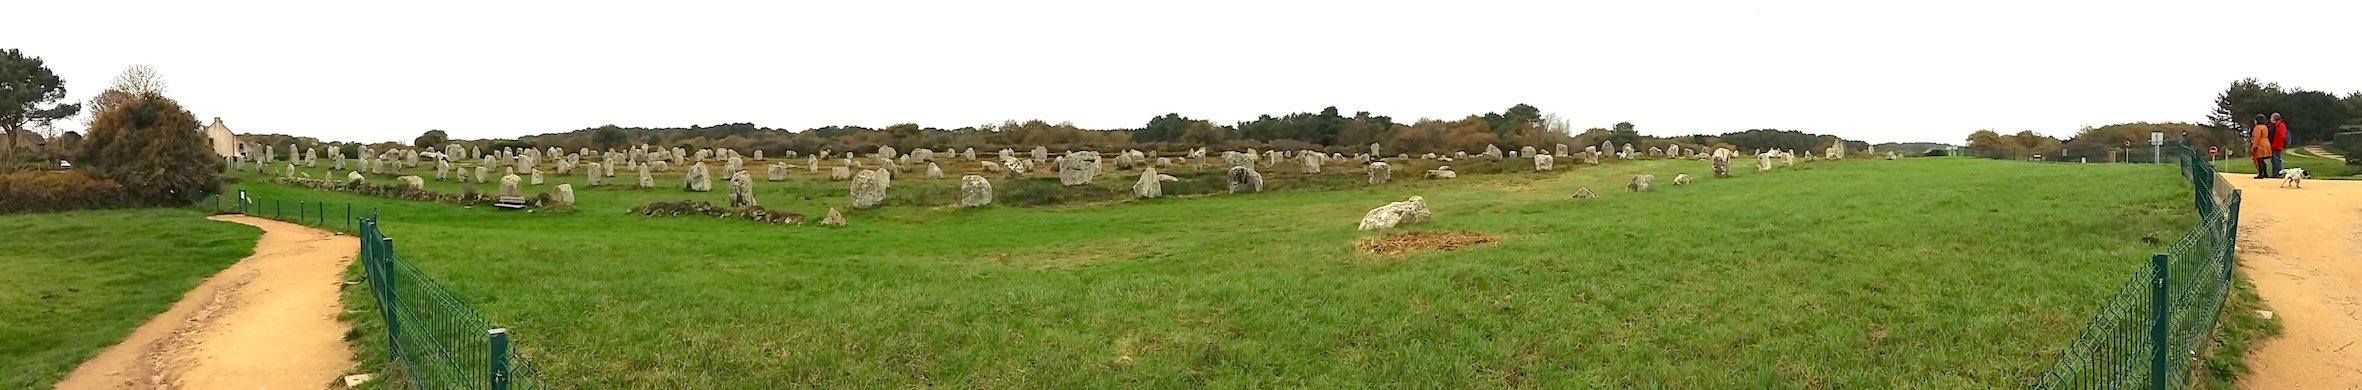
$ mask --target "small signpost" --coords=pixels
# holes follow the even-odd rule
[[[2150,142],[2152,146],[2153,151],[2152,155],[2153,163],[2162,163],[2161,154],[2161,146],[2164,140],[2162,131],[2152,131]]]

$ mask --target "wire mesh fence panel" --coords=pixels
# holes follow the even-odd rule
[[[2198,222],[2186,230],[2161,253],[2142,266],[2118,292],[2102,303],[2101,311],[2032,387],[2041,389],[2183,388],[2194,384],[2193,371],[2212,344],[2212,335],[2231,288],[2240,193],[2221,179],[2206,156],[2186,145],[2172,144],[2162,146],[2158,160],[2176,164],[2188,184]]]
[[[388,328],[390,358],[413,387],[424,389],[531,389],[548,388],[533,364],[522,356],[507,352],[505,334],[496,342],[490,334],[507,332],[495,327],[462,300],[441,286],[394,250],[394,242],[380,231],[374,213],[358,219],[359,234],[363,243],[361,254],[372,290]]]

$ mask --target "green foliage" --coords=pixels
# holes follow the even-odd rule
[[[2253,125],[2253,116],[2280,113],[2288,124],[2289,140],[2293,145],[2328,141],[2340,126],[2352,118],[2357,109],[2352,103],[2353,96],[2343,101],[2330,93],[2300,89],[2285,89],[2276,83],[2266,83],[2250,78],[2235,81],[2215,99],[2216,107],[2208,116],[2208,125],[2219,133],[2239,134],[2248,131]]]
[[[113,182],[93,177],[80,170],[49,171],[30,170],[0,174],[0,214],[32,212],[49,212],[88,209],[115,208],[140,205],[125,194],[121,186]]]
[[[204,278],[251,254],[260,230],[243,225],[204,220],[204,214],[190,209],[148,209],[0,215],[0,231],[8,232],[10,239],[0,240],[0,263],[7,270],[0,273],[0,368],[0,389],[47,389],[81,363],[127,336],[135,327],[168,308]]]
[[[78,160],[80,168],[92,172],[95,176],[122,184],[128,196],[143,204],[164,205],[187,204],[219,191],[224,160],[212,151],[206,139],[198,130],[201,125],[194,116],[174,101],[159,95],[142,95],[107,112],[98,113],[89,124],[90,132]]]
[[[442,130],[437,129],[428,131],[413,140],[412,146],[419,148],[426,149],[438,148],[449,141],[448,134]]]
[[[18,134],[26,131],[28,125],[46,125],[56,120],[75,116],[80,110],[80,104],[52,104],[67,97],[64,81],[47,68],[40,57],[26,57],[19,49],[0,50],[0,139],[5,139],[5,145],[0,145],[0,172],[13,170],[19,162],[15,155],[20,147]]]

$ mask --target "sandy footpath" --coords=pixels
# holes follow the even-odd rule
[[[357,239],[289,223],[245,216],[216,216],[211,219],[257,226],[265,231],[256,245],[255,254],[210,277],[161,314],[135,329],[127,338],[79,366],[56,386],[60,389],[326,389],[357,363],[342,338],[349,326],[336,319],[340,310],[339,285],[358,248]]]
[[[2240,240],[2240,266],[2255,284],[2263,301],[2283,323],[2283,334],[2262,344],[2247,357],[2254,371],[2240,379],[2242,389],[2362,389],[2362,299],[2362,241],[2362,181],[2306,180],[2300,188],[2280,188],[2280,180],[2258,179],[2243,175],[2225,174],[2225,179],[2243,191]]]

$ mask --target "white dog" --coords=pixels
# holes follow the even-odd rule
[[[2280,171],[2283,181],[2280,187],[2287,188],[2301,188],[2301,181],[2307,177],[2307,173],[2301,168],[2289,168]]]

